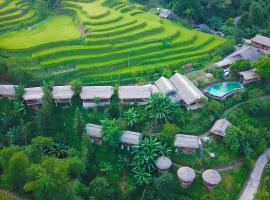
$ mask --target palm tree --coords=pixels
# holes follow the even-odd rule
[[[103,137],[105,142],[109,143],[111,146],[115,147],[119,144],[120,136],[120,130],[118,125],[115,119],[112,120],[106,119],[102,120],[101,119],[102,128],[104,136]]]
[[[139,114],[133,107],[131,108],[130,108],[126,111],[124,113],[124,117],[126,120],[127,125],[131,128],[138,122],[139,118]]]
[[[155,120],[155,121],[156,126],[158,122],[166,122],[172,120],[174,117],[176,109],[176,105],[171,98],[168,97],[161,93],[156,93],[152,95],[151,96],[146,107],[146,111],[147,110],[149,114],[149,118]]]
[[[141,186],[150,184],[152,180],[152,175],[148,172],[144,170],[140,169],[132,171],[134,172],[134,178],[136,182],[137,185]]]

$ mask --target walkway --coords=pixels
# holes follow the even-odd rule
[[[244,189],[239,199],[240,200],[253,200],[254,196],[256,193],[260,183],[261,177],[263,173],[264,168],[270,156],[270,148],[266,150],[257,160],[254,168]]]

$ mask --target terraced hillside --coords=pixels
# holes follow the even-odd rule
[[[25,0],[0,0],[0,33],[18,29],[22,27],[29,26],[38,22],[40,19],[38,15],[30,5],[29,1]]]
[[[142,6],[130,3],[126,1],[110,1],[98,0],[86,1],[65,0],[62,5],[62,14],[70,15],[73,17],[81,36],[80,38],[75,36],[70,38],[56,36],[54,41],[46,40],[47,36],[41,36],[33,42],[30,37],[36,29],[40,29],[39,33],[43,28],[37,27],[32,30],[25,30],[14,33],[6,34],[0,38],[0,48],[2,48],[2,52],[11,52],[15,55],[28,55],[37,62],[22,70],[29,70],[37,76],[56,75],[61,74],[58,72],[66,72],[70,78],[76,75],[85,81],[113,79],[117,77],[123,76],[127,77],[131,74],[136,74],[151,73],[162,68],[178,68],[184,64],[194,61],[204,59],[208,56],[211,51],[222,44],[224,40],[215,36],[190,30],[180,26],[167,20],[161,19],[157,16],[144,11]],[[47,26],[55,18],[52,18],[40,26]],[[60,32],[65,30],[58,29],[57,23],[54,28]],[[61,26],[61,20],[58,25]]]

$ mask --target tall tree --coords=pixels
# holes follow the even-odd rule
[[[77,106],[75,115],[74,119],[74,123],[73,127],[75,132],[78,136],[80,139],[82,136],[82,135],[84,128],[85,124],[83,116],[79,108]]]

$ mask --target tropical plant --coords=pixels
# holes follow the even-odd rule
[[[74,131],[78,136],[80,138],[81,138],[84,128],[85,124],[83,116],[79,108],[77,106],[74,118],[73,122],[74,121],[73,127]]]
[[[74,90],[75,95],[79,95],[82,85],[82,82],[79,80],[77,79],[75,79],[71,81],[70,84],[72,88],[73,92]]]
[[[108,175],[112,172],[113,168],[112,164],[109,162],[105,161],[101,161],[99,164],[99,167],[100,171],[106,175]]]
[[[101,122],[103,130],[103,137],[104,141],[108,143],[110,145],[114,147],[115,147],[119,144],[120,136],[120,130],[115,119],[112,120],[106,119],[102,120],[101,121]]]
[[[139,113],[135,110],[133,109],[135,108],[129,108],[128,110],[124,112],[124,117],[127,125],[131,128],[138,122],[139,118]]]
[[[145,185],[149,185],[152,181],[152,177],[151,173],[148,172],[142,169],[139,169],[134,171],[134,175],[133,176],[135,180],[137,185],[141,186]]]

